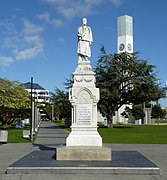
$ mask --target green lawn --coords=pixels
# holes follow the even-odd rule
[[[114,128],[98,128],[98,132],[99,132],[103,140],[103,143],[113,143],[132,144],[167,144],[167,125],[115,125]],[[55,122],[58,126],[59,124],[62,129],[64,125],[64,124],[60,121],[59,122]],[[64,128],[68,131],[70,131],[70,128]]]
[[[102,137],[103,139],[103,143],[115,143],[134,144],[167,144],[167,126],[165,125],[160,125],[162,126],[156,125],[133,125],[131,126],[119,126],[111,129],[109,128],[99,128],[98,131]]]
[[[29,128],[29,126],[25,126],[24,128],[15,128],[15,125],[12,125],[12,127],[10,127],[6,130],[8,130],[8,143],[30,143],[31,141],[27,138],[23,138],[23,130],[28,130]],[[0,126],[0,130],[3,130],[2,126]]]
[[[28,138],[24,138],[22,137],[23,135],[23,129],[12,129],[8,130],[8,143],[30,143],[31,142]]]
[[[98,128],[98,132],[99,132],[103,139],[103,143],[115,143],[134,144],[167,144],[167,125],[139,125],[125,126],[121,125],[123,126],[116,126],[113,128]],[[25,143],[30,142],[30,140],[22,137],[22,134],[23,130],[28,130],[30,126],[26,126],[25,128],[20,129],[16,129],[14,124],[12,127],[8,128],[8,143]],[[57,122],[55,123],[59,125],[63,128],[63,124],[61,121]],[[69,131],[71,130],[68,128],[64,128]],[[1,125],[0,129],[2,129]]]

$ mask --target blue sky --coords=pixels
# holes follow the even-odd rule
[[[152,64],[156,66],[157,76],[164,87],[167,76],[166,70],[167,66],[167,59],[166,55],[167,51],[167,0],[0,0],[0,78],[6,78],[13,81],[28,82],[33,75],[34,81],[50,91],[54,91],[55,87],[62,89],[64,89],[63,83],[75,69],[77,65],[77,30],[81,23],[82,17],[87,17],[89,26],[92,28],[94,41],[92,45],[92,55],[90,59],[92,66],[94,66],[100,54],[100,48],[102,43],[104,45],[108,53],[113,53],[117,52],[117,17],[126,14],[134,17],[134,51],[140,51],[140,59],[147,59],[149,64]]]

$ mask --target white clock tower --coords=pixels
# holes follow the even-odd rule
[[[129,53],[133,53],[133,17],[126,15],[121,16],[117,17],[117,49],[117,53],[127,52]],[[132,106],[128,104],[125,104],[121,106],[122,107],[117,110],[119,111],[116,111],[115,122],[120,123],[127,123],[127,119],[125,118],[121,115],[124,111],[127,106],[130,107]]]
[[[117,19],[117,35],[118,33],[117,38],[117,52],[120,53],[124,52],[133,53],[133,17],[126,15],[122,15],[124,16],[119,16]]]

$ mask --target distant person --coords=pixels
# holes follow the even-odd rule
[[[85,25],[87,24],[87,23],[87,19],[85,18],[84,18],[82,20],[82,27],[81,25],[78,29],[78,51],[77,49],[78,55],[78,62],[80,62],[84,60],[88,60],[88,57],[91,57],[91,51],[90,46],[93,41],[92,32],[90,27]]]

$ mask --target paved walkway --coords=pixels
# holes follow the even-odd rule
[[[45,121],[41,124],[38,134],[34,143],[34,147],[38,147],[41,150],[45,150],[54,148],[55,149],[56,147],[65,145],[66,137],[67,137],[69,133],[60,128],[53,123],[51,122]]]
[[[34,145],[30,143],[20,144],[13,143],[5,144],[0,146],[0,180],[30,180],[34,179],[37,180],[41,180],[45,179],[50,180],[54,179],[59,180],[103,180],[110,180],[108,179],[117,180],[167,180],[167,144],[161,145],[153,145],[135,144],[137,145],[131,144],[106,144],[104,145],[110,147],[114,150],[119,151],[134,150],[139,152],[148,158],[160,167],[160,175],[124,175],[94,174],[5,174],[6,169],[8,166],[22,157],[35,150],[45,150],[59,146],[65,145],[65,138],[67,137],[68,133],[62,129],[58,128],[57,126],[50,122],[42,122],[39,132]]]

